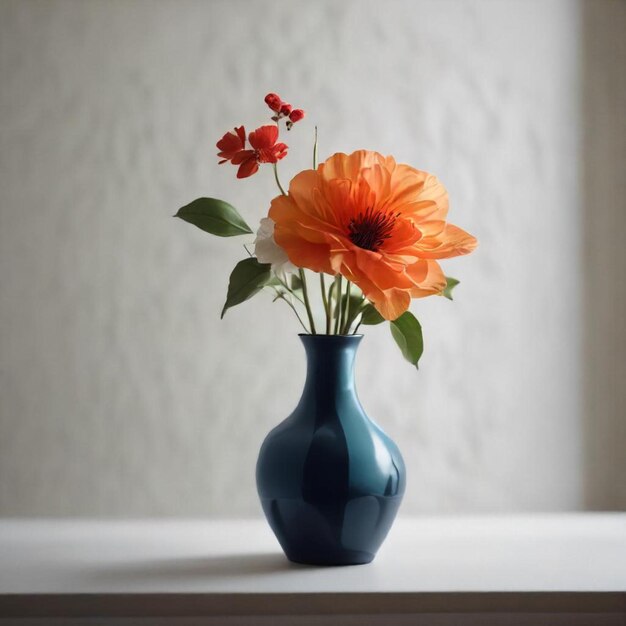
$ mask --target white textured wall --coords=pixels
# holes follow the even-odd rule
[[[252,126],[265,122],[264,94],[276,90],[309,113],[288,138],[294,149],[281,165],[285,179],[309,164],[313,124],[319,124],[321,157],[339,150],[374,149],[438,174],[450,189],[452,220],[478,236],[481,246],[473,256],[445,263],[446,272],[463,280],[454,303],[434,297],[413,306],[426,332],[426,351],[419,374],[403,362],[385,327],[369,328],[358,359],[358,382],[363,406],[398,441],[408,464],[409,482],[404,512],[577,508],[583,501],[580,377],[580,298],[581,204],[578,191],[579,32],[577,3],[561,1],[213,1],[79,1],[0,2],[0,514],[97,515],[258,515],[253,469],[262,437],[296,404],[304,373],[303,355],[289,311],[261,296],[219,318],[230,269],[243,255],[238,241],[214,239],[171,217],[177,208],[201,194],[222,197],[237,205],[251,224],[264,215],[274,191],[271,170],[237,182],[232,166],[216,166],[214,144],[224,131],[243,121]]]

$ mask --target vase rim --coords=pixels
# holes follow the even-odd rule
[[[363,334],[332,334],[320,333],[316,334],[308,333],[298,333],[298,337],[308,337],[317,339],[318,338],[324,338],[324,340],[340,340],[351,339],[359,339],[363,337]]]

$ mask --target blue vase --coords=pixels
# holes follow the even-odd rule
[[[393,523],[405,489],[405,469],[402,457],[396,445],[365,413],[357,397],[354,380],[354,355],[363,336],[300,335],[307,355],[307,378],[300,402],[291,415],[268,434],[261,448],[256,469],[257,488],[266,517],[288,559],[295,562],[320,565],[344,565],[368,563],[373,559]]]

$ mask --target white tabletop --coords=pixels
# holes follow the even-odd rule
[[[516,594],[546,598],[548,594],[610,594],[614,606],[624,606],[626,587],[626,514],[573,514],[475,517],[428,517],[398,519],[373,564],[347,567],[312,567],[288,563],[264,520],[158,520],[126,521],[0,520],[0,615],[3,606],[33,606],[25,600],[41,596],[70,598],[88,594],[97,598],[122,594],[125,599],[150,594],[174,598],[176,594],[194,594],[204,598],[288,596],[311,597],[335,594],[383,596],[466,597],[476,594]]]

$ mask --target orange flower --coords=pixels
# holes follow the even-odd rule
[[[291,262],[298,266],[333,275],[340,274],[356,284],[386,319],[394,320],[407,310],[412,299],[441,293],[447,282],[437,260],[470,253],[478,243],[474,237],[456,226],[447,223],[448,197],[444,187],[435,176],[370,151],[358,151],[348,155],[338,152],[315,170],[306,170],[295,176],[290,184],[288,195],[274,198],[268,215],[275,221],[274,239],[286,252]]]

